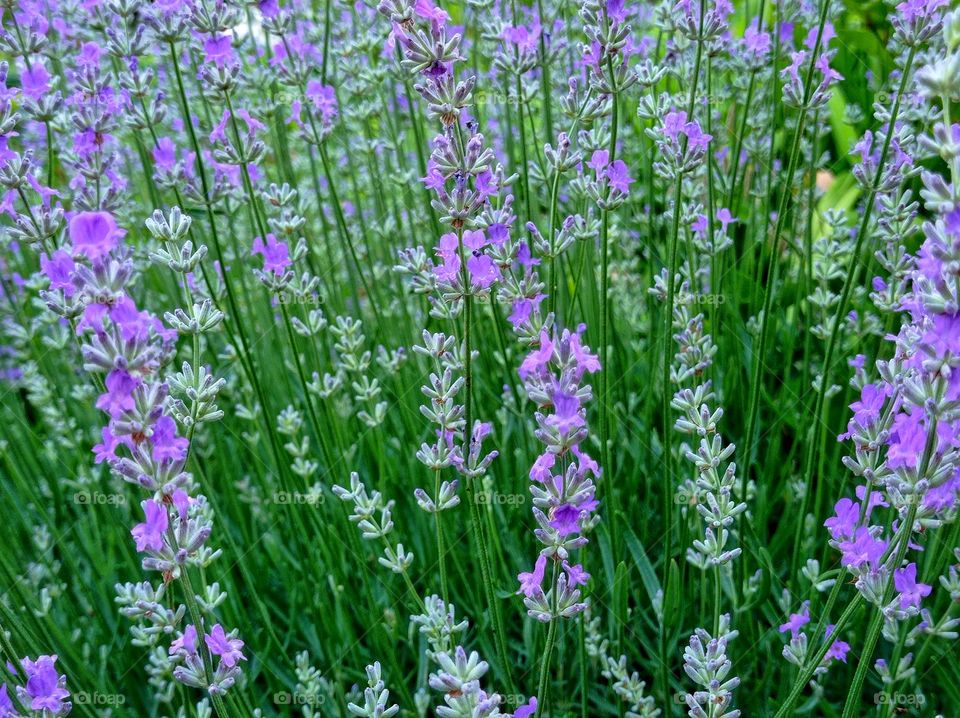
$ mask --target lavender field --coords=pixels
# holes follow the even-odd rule
[[[495,718],[841,718],[960,715],[960,121],[960,10],[952,0],[318,0],[0,0],[0,718]]]

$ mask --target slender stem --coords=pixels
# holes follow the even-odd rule
[[[578,618],[578,653],[580,692],[581,706],[581,718],[588,718],[588,692],[587,669],[586,638],[586,615],[582,613]]]
[[[367,278],[364,273],[357,254],[355,246],[345,220],[325,147],[320,143],[319,150],[322,165],[327,180],[339,235],[344,245],[348,250],[359,275],[368,300],[375,316],[379,327],[383,327],[383,318]]]
[[[286,332],[294,357],[297,372],[311,424],[319,442],[323,448],[329,467],[334,466],[334,457],[327,443],[325,434],[316,413],[313,399],[309,390],[302,359],[298,347],[298,343],[292,327],[289,311],[285,303],[281,301],[280,306]]]
[[[413,583],[406,568],[402,568],[400,572],[403,578],[408,591],[421,611],[427,611],[424,603]],[[386,537],[382,535],[381,538],[384,546],[387,551],[392,551],[392,548]]]
[[[763,367],[763,355],[770,331],[770,318],[774,284],[776,279],[780,255],[778,248],[783,231],[786,225],[787,212],[792,198],[791,188],[798,161],[808,107],[813,90],[812,79],[822,41],[830,0],[822,0],[820,17],[815,44],[804,80],[804,102],[798,117],[788,162],[785,186],[782,191],[778,208],[775,228],[763,277],[765,288],[760,320],[760,329],[758,345],[753,357],[753,368],[751,378],[751,393],[747,424],[747,447],[746,460],[749,467],[753,450],[752,443],[758,417],[760,388],[760,378]],[[741,494],[745,487],[749,470],[741,473]]]
[[[551,186],[549,212],[549,231],[548,240],[551,246],[550,285],[548,301],[551,308],[554,312],[559,311],[558,282],[557,277],[560,258],[555,245],[556,219],[559,189],[559,185],[561,174],[558,168],[554,174]]]
[[[781,255],[779,248],[780,240],[786,224],[787,213],[792,197],[792,185],[798,162],[806,117],[813,91],[813,76],[822,41],[830,0],[822,0],[817,34],[810,61],[805,74],[803,103],[798,117],[788,162],[785,185],[781,192],[774,233],[764,268],[759,276],[764,285],[763,305],[760,314],[760,329],[751,361],[750,384],[750,397],[746,424],[744,466],[740,474],[740,495],[746,495],[746,488],[755,449],[754,440],[759,419],[760,386],[764,365],[764,357],[771,330],[771,313],[773,296],[778,274]],[[738,531],[742,532],[744,517],[741,513],[737,521]],[[768,183],[768,201],[772,194],[772,185]],[[746,562],[742,562],[741,569],[746,572]],[[819,412],[814,412],[813,416],[819,416]],[[763,249],[761,249],[761,263],[763,256]],[[772,179],[772,171],[768,178]]]
[[[550,63],[547,55],[546,42],[547,32],[539,32],[539,45],[541,64],[541,86],[543,102],[544,124],[548,142],[553,140],[553,124],[552,115]],[[537,0],[537,10],[542,27],[550,27],[544,15],[542,0]]]
[[[329,49],[331,30],[331,22],[332,0],[325,0],[324,26],[321,74],[321,82],[326,85],[328,74],[328,63]]]
[[[557,627],[559,620],[557,613],[558,594],[557,583],[559,564],[554,560],[552,582],[553,589],[552,604],[552,612],[549,624],[538,681],[537,706],[535,718],[540,718],[546,702],[549,683],[548,681],[553,650],[556,639]]]
[[[256,396],[264,415],[264,422],[277,469],[281,477],[286,478],[285,466],[266,396],[254,366],[251,346],[247,338],[237,300],[233,289],[219,237],[211,204],[207,176],[202,154],[193,125],[192,116],[175,45],[172,41],[168,43],[184,121],[196,160],[206,213],[215,252],[222,271],[222,278],[227,297],[230,316],[235,324],[240,346],[239,358]],[[201,269],[207,286],[212,288],[203,263]]]
[[[732,207],[734,193],[737,183],[743,140],[746,133],[747,123],[750,116],[750,111],[756,85],[756,76],[761,66],[757,65],[751,71],[742,117],[735,139],[734,150],[731,159],[732,165],[728,185],[726,204],[728,208]],[[761,0],[757,15],[757,32],[762,33],[765,4],[766,0]]]
[[[435,489],[434,493],[435,515],[434,514],[439,571],[440,573],[441,595],[445,603],[448,599],[447,576],[445,555],[444,540],[442,525],[440,503],[440,469],[435,470]]]

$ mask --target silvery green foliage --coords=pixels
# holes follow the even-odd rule
[[[207,253],[206,245],[201,245],[195,249],[192,240],[188,239],[192,222],[191,217],[182,213],[181,208],[174,206],[166,215],[160,210],[155,210],[152,216],[145,221],[146,228],[160,244],[160,248],[150,253],[151,259],[166,266],[173,271],[184,274],[194,271]]]
[[[736,447],[732,444],[725,445],[717,429],[717,424],[724,413],[722,409],[711,410],[708,404],[714,397],[708,381],[694,390],[686,389],[677,392],[670,406],[683,414],[676,422],[677,430],[700,440],[696,452],[685,445],[681,449],[685,458],[695,466],[697,473],[696,485],[703,493],[703,500],[697,502],[697,510],[706,525],[704,539],[693,541],[694,550],[687,551],[688,561],[702,569],[725,564],[734,559],[742,552],[740,548],[726,548],[730,535],[729,528],[737,516],[746,510],[746,504],[736,499],[734,492],[737,487],[736,464],[729,461]]]
[[[704,314],[697,311],[699,296],[691,292],[690,284],[677,275],[675,285],[678,289],[674,303],[672,324],[674,332],[673,338],[678,347],[671,369],[671,381],[679,386],[703,375],[713,362],[717,349],[710,334],[704,330]],[[662,301],[666,299],[666,270],[655,278],[655,284],[648,292]]]
[[[609,640],[601,634],[600,628],[601,620],[601,615],[594,615],[588,601],[587,606],[584,612],[585,630],[585,650],[589,656],[600,660],[601,664],[605,664],[608,658]]]
[[[417,626],[420,633],[427,640],[429,647],[428,656],[432,659],[435,654],[449,652],[457,641],[456,636],[463,633],[469,626],[468,620],[456,620],[454,605],[445,603],[438,595],[430,595],[424,599],[424,613],[411,616],[411,624]]]
[[[384,556],[378,559],[380,564],[398,574],[404,574],[413,562],[414,554],[405,550],[401,543],[392,548],[385,537],[394,529],[391,512],[395,502],[392,500],[385,502],[381,493],[375,490],[368,495],[366,487],[361,481],[357,472],[351,472],[349,489],[336,485],[332,487],[334,494],[343,501],[353,503],[353,512],[349,517],[351,521],[357,524],[365,540],[382,540],[384,547]]]
[[[351,412],[370,430],[382,425],[387,413],[388,403],[381,400],[381,390],[379,380],[368,375],[374,358],[372,352],[365,348],[366,340],[361,321],[348,316],[338,316],[329,328],[335,339],[334,346],[336,357],[334,361],[335,374],[324,374],[322,381],[316,371],[313,376],[313,381],[307,388],[322,398],[329,398],[349,383],[354,394],[347,400]],[[382,366],[388,373],[394,371],[404,353],[398,348],[399,354],[386,355],[389,359]],[[384,355],[378,348],[377,363],[381,367]]]
[[[335,694],[334,687],[330,681],[322,675],[320,670],[310,664],[310,655],[306,650],[296,654],[295,664],[295,673],[297,681],[294,691],[287,703],[299,706],[301,715],[305,718],[321,718],[324,714],[324,706],[329,702],[333,702]]]
[[[730,641],[737,637],[738,632],[729,630],[729,614],[722,614],[719,620],[719,630],[716,636],[711,636],[705,629],[697,628],[688,645],[684,650],[684,669],[689,678],[702,688],[694,692],[685,694],[684,699],[688,709],[688,715],[692,718],[738,718],[741,714],[739,710],[731,710],[732,693],[739,685],[740,679],[731,675],[732,664],[726,654],[727,646]]]
[[[20,389],[25,392],[27,398],[38,410],[46,424],[57,428],[59,447],[51,444],[44,447],[44,453],[54,457],[58,449],[74,448],[82,441],[83,433],[74,418],[68,415],[63,397],[56,391],[56,386],[42,373],[38,364],[32,360],[21,365],[22,373],[18,381]],[[30,340],[30,336],[13,334],[12,339],[17,352],[24,351]],[[74,398],[80,401],[87,397],[77,393]]]
[[[843,319],[837,317],[834,308],[839,302],[840,296],[832,290],[838,280],[845,276],[853,248],[853,242],[843,213],[830,209],[825,214],[823,220],[824,234],[812,243],[812,276],[815,286],[807,300],[818,310],[819,320],[811,330],[821,341],[827,341],[834,329],[832,322]]]
[[[224,316],[222,312],[216,309],[210,299],[205,299],[200,303],[192,303],[186,311],[180,308],[175,309],[174,312],[166,312],[164,318],[169,326],[182,334],[199,334],[208,332],[219,326]]]
[[[886,277],[873,279],[870,298],[881,312],[897,312],[909,293],[909,274],[914,268],[914,258],[907,252],[905,244],[916,232],[916,219],[919,205],[910,189],[899,188],[893,192],[881,195],[878,200],[878,223],[877,232],[882,242],[881,247],[875,253],[875,258],[886,273]]]
[[[617,696],[629,706],[625,713],[626,718],[655,718],[661,714],[660,708],[656,708],[653,697],[645,695],[646,683],[640,679],[636,671],[630,672],[627,667],[627,659],[625,655],[621,655],[619,661],[607,656],[605,666],[602,670],[602,675],[609,680],[613,681],[612,689]]]
[[[299,436],[303,426],[303,416],[290,405],[277,418],[277,432],[290,438],[284,445],[284,449],[293,457],[290,471],[305,480],[309,480],[316,473],[320,466],[318,462],[311,458],[312,453],[309,435]],[[317,503],[322,500],[323,495],[319,484],[315,484],[313,490],[296,497],[310,503]],[[286,494],[277,494],[274,499],[287,498]]]
[[[330,329],[336,340],[334,346],[338,355],[338,366],[348,373],[358,375],[365,373],[369,368],[372,357],[371,351],[364,349],[366,337],[363,332],[362,322],[349,316],[338,316]]]
[[[348,702],[347,707],[351,714],[365,718],[390,718],[399,712],[399,705],[388,705],[390,693],[382,679],[380,662],[376,662],[366,667],[367,680],[368,684],[363,693],[363,705]]]
[[[465,383],[461,354],[465,348],[457,345],[455,337],[439,333],[430,333],[425,330],[422,334],[422,345],[414,345],[413,352],[430,359],[433,369],[421,391],[428,401],[420,406],[420,413],[436,426],[436,440],[432,445],[424,442],[416,453],[417,460],[436,473],[438,487],[434,497],[430,497],[424,489],[417,487],[414,492],[418,505],[427,512],[434,513],[455,507],[461,501],[456,493],[460,481],[439,481],[440,471],[452,466],[469,479],[482,478],[497,452],[480,457],[482,436],[476,436],[479,422],[475,422],[469,448],[465,458],[462,447],[454,438],[465,430],[465,408],[457,398]]]
[[[821,570],[820,563],[815,559],[807,559],[804,566],[801,568],[801,572],[810,582],[816,591],[823,593],[835,584],[836,578],[827,578]]]
[[[196,372],[189,362],[184,361],[180,372],[167,379],[172,394],[168,402],[168,408],[176,420],[188,429],[199,423],[219,421],[225,413],[217,407],[216,400],[219,393],[227,383],[223,378],[217,379],[202,364]]]
[[[430,498],[424,490],[419,488],[415,489],[414,494],[419,507],[428,513],[434,513],[448,510],[456,506],[460,503],[460,498],[456,493],[458,488],[459,482],[458,480],[449,481],[443,480],[440,485],[436,500]]]
[[[150,648],[157,646],[163,636],[170,634],[182,623],[187,609],[182,604],[173,609],[164,605],[166,585],[161,583],[155,589],[150,582],[145,581],[139,584],[129,583],[115,585],[116,596],[115,601],[120,607],[120,613],[135,622],[131,629],[134,645]]]
[[[17,580],[24,581],[30,585],[31,589],[38,597],[38,606],[33,609],[34,615],[38,617],[48,616],[54,604],[65,592],[67,588],[60,575],[62,565],[56,560],[31,562],[26,567],[26,574]],[[34,528],[31,541],[39,556],[46,556],[50,554],[54,544],[54,539],[45,525],[41,525]]]

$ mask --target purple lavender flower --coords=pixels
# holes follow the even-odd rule
[[[231,668],[235,667],[238,661],[246,659],[242,652],[244,642],[237,638],[233,638],[227,635],[220,624],[215,624],[212,628],[210,633],[204,636],[205,642],[211,653],[219,657],[224,666]]]
[[[21,663],[27,678],[24,688],[18,688],[19,699],[35,711],[42,711],[44,715],[57,716],[63,716],[70,712],[71,704],[67,699],[70,695],[65,686],[66,682],[66,677],[58,673],[55,666],[57,655],[41,655],[35,661],[28,658],[22,658]]]
[[[824,523],[831,535],[836,540],[849,539],[853,537],[860,519],[860,505],[847,498],[842,498],[835,504],[835,516],[827,519]]]
[[[520,584],[520,588],[517,593],[523,593],[526,597],[531,598],[541,590],[546,568],[547,557],[541,554],[536,560],[533,572],[521,572],[517,577]]]
[[[102,212],[80,212],[72,217],[69,223],[69,234],[74,254],[82,254],[92,261],[100,260],[109,252],[117,247],[119,241],[125,233],[117,225],[115,220],[110,213]]]
[[[912,609],[919,609],[922,598],[930,595],[933,587],[916,581],[917,567],[915,563],[910,563],[904,567],[894,571],[894,586],[899,595],[900,606],[902,610]]]
[[[530,698],[526,704],[518,707],[512,715],[512,718],[531,718],[536,715],[538,704],[537,698],[535,696]]]
[[[799,613],[791,614],[788,621],[779,626],[779,631],[782,633],[789,631],[793,637],[797,636],[801,628],[810,622],[809,602],[805,602],[802,607]]]
[[[150,550],[158,552],[164,548],[164,537],[169,525],[169,518],[165,507],[151,499],[143,501],[141,505],[145,515],[145,521],[135,526],[131,532],[136,542],[138,552]]]
[[[850,650],[850,646],[847,642],[835,639],[832,643],[825,657],[826,661],[837,660],[846,663],[847,654]],[[832,635],[835,629],[834,624],[828,624],[825,629],[825,638],[829,639]]]
[[[839,543],[839,548],[842,554],[841,565],[847,567],[858,568],[862,566],[876,566],[886,550],[888,545],[886,541],[874,537],[873,533],[868,527],[860,526],[855,530],[852,538]]]
[[[583,402],[591,397],[590,387],[581,385],[585,375],[599,370],[599,360],[581,343],[581,334],[585,327],[581,326],[575,333],[565,330],[559,334],[541,331],[539,345],[531,350],[521,364],[519,371],[529,397],[543,409],[553,409],[550,414],[537,413],[538,437],[546,446],[546,451],[538,457],[530,471],[535,517],[540,527],[534,534],[545,547],[538,558],[534,573],[521,573],[518,577],[529,613],[541,620],[551,620],[559,616],[569,617],[582,609],[577,588],[590,578],[579,566],[573,566],[567,560],[570,552],[586,543],[585,533],[594,525],[597,504],[592,476],[598,475],[600,467],[579,447],[586,435],[586,420]],[[564,568],[546,594],[542,588],[547,555],[560,563]],[[556,607],[552,606],[547,594],[556,597]]]
[[[13,703],[9,695],[6,683],[0,684],[0,718],[16,718],[16,714],[13,707]]]
[[[265,243],[261,237],[256,237],[253,241],[251,253],[261,255],[264,260],[264,270],[278,276],[284,274],[291,263],[289,255],[289,249],[286,243],[279,241],[273,233],[267,235]]]
[[[169,649],[169,654],[172,655],[183,653],[185,655],[196,655],[197,649],[197,632],[196,627],[192,624],[187,624],[181,634],[171,642]]]

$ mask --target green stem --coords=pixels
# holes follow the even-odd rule
[[[435,513],[435,525],[439,570],[440,574],[441,596],[446,604],[448,598],[447,577],[445,557],[444,539],[442,525],[440,505],[440,469],[435,470],[435,489],[434,493]]]
[[[552,602],[552,613],[549,624],[538,683],[537,706],[535,718],[539,718],[547,701],[548,688],[549,684],[548,679],[559,619],[557,612],[558,593],[557,583],[559,564],[554,560],[552,582],[553,591]]]
[[[366,295],[377,321],[378,327],[383,327],[383,318],[376,299],[358,258],[355,246],[345,220],[335,184],[325,146],[320,143],[319,150],[322,165],[327,180],[339,235],[344,245],[348,251],[359,275]]]
[[[558,270],[557,265],[560,260],[555,245],[556,219],[560,179],[561,174],[558,168],[554,174],[551,186],[549,212],[549,233],[548,240],[551,246],[550,285],[548,302],[551,310],[555,312],[559,311],[558,284]]]

